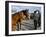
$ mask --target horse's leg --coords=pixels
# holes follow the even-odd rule
[[[16,25],[12,25],[12,31],[16,31]]]
[[[12,31],[16,31],[17,29],[16,30],[17,26],[18,14],[15,14],[17,15],[12,16]]]
[[[19,25],[19,30],[21,30],[21,23],[17,24]]]
[[[21,27],[22,19],[20,19],[20,29],[21,31]]]
[[[17,28],[18,26],[18,31],[21,30],[21,25],[19,21]]]
[[[17,31],[19,31],[19,22],[17,25]]]
[[[15,20],[12,20],[12,31],[15,31],[16,29],[16,24]]]
[[[21,22],[20,24],[20,31],[21,29]]]

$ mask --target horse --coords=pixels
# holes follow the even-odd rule
[[[17,12],[14,14],[12,14],[12,31],[16,31],[16,24],[21,24],[21,21],[27,18],[28,18],[28,10],[26,10],[28,9]]]

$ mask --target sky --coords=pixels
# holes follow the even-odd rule
[[[12,5],[11,8],[11,10],[13,10],[17,12],[23,10],[28,9],[30,10],[27,12],[32,13],[36,10],[39,10],[40,12],[41,8],[42,7],[32,6],[20,6]]]

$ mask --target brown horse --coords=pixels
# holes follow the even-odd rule
[[[12,31],[15,31],[16,29],[16,24],[21,23],[21,21],[27,18],[28,18],[28,12],[27,11],[29,10],[23,10],[14,14],[12,14]]]

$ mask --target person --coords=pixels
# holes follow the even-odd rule
[[[38,27],[42,26],[41,25],[41,15],[39,10],[38,15],[39,13],[38,23]]]
[[[37,16],[36,12],[38,11],[34,11],[34,24],[36,30],[37,28]]]

